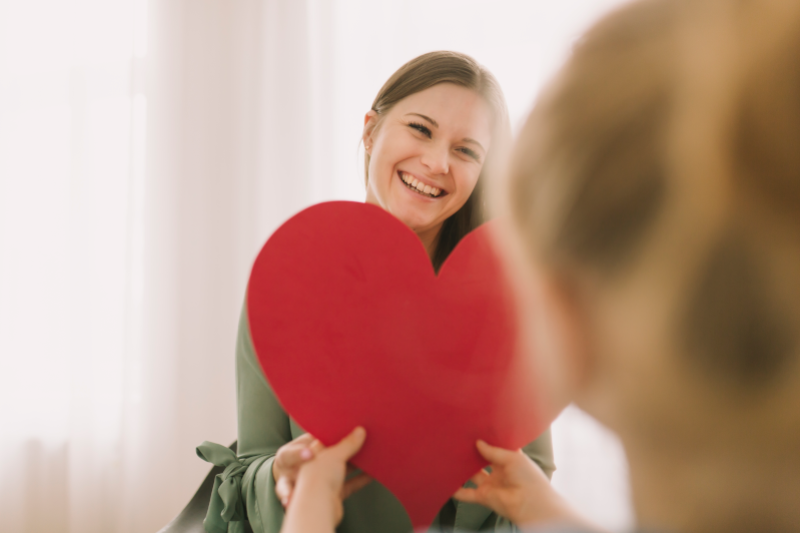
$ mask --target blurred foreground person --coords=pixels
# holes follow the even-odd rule
[[[685,1],[651,0],[628,5],[602,20],[579,41],[570,59],[537,104],[520,135],[497,206],[510,222],[502,237],[522,300],[523,313],[544,387],[556,408],[572,401],[618,433],[627,451],[638,526],[646,531],[689,532],[800,531],[800,157],[800,3],[783,0]],[[531,462],[520,454],[479,443],[479,451],[493,463],[492,473],[476,474],[477,489],[461,489],[455,497],[487,505],[516,523],[544,531],[558,522],[572,532],[589,529],[552,490]],[[329,461],[303,468],[285,531],[333,531],[335,515],[320,529],[292,529],[305,509],[320,509],[312,487],[338,487],[329,473],[341,470],[364,438],[359,431],[319,455]]]

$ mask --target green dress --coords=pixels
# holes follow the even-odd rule
[[[216,478],[205,526],[208,533],[244,533],[251,528],[254,533],[279,533],[284,515],[283,507],[276,496],[272,468],[274,457],[280,447],[305,432],[283,410],[263,374],[252,345],[245,307],[241,315],[236,350],[236,377],[238,408],[238,457],[220,445],[205,443],[196,450],[200,457],[226,469]],[[374,481],[344,501],[344,517],[336,531],[340,533],[408,533],[412,531],[411,522],[401,503],[380,483]],[[508,520],[479,505],[457,502],[451,499],[441,510],[431,527],[475,531],[490,531],[511,525]],[[550,435],[548,431],[523,449],[550,477],[555,469]]]

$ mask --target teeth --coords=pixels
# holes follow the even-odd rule
[[[428,195],[434,197],[438,196],[442,192],[441,189],[424,184],[415,178],[406,174],[401,172],[400,175],[403,182],[412,188],[420,192]]]

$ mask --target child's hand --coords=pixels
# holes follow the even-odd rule
[[[343,515],[342,501],[351,494],[363,487],[371,481],[370,477],[362,473],[347,480],[349,470],[346,462],[361,449],[366,437],[365,429],[359,427],[335,445],[325,448],[318,440],[312,443],[311,448],[314,453],[314,458],[304,463],[300,467],[295,489],[289,502],[282,532],[331,532],[341,520]]]
[[[477,488],[461,488],[453,495],[460,501],[482,504],[519,525],[525,525],[557,522],[574,524],[587,525],[552,488],[548,479],[541,469],[520,450],[512,451],[492,446],[479,440],[477,446],[479,453],[491,463],[491,473],[481,469],[472,479]]]

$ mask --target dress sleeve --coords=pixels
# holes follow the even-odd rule
[[[245,304],[242,311],[239,324],[236,348],[236,378],[238,421],[238,456],[221,446],[206,442],[197,449],[198,456],[225,469],[215,482],[204,527],[208,533],[243,533],[248,530],[247,522],[254,533],[279,533],[284,515],[284,510],[275,493],[275,485],[272,473],[272,464],[278,449],[293,438],[289,418],[282,408],[265,378],[253,348]]]
[[[522,451],[536,463],[542,469],[549,479],[552,479],[552,475],[556,469],[553,452],[552,438],[549,426],[537,439],[522,448]]]
[[[252,461],[242,479],[241,494],[245,502],[247,516],[254,533],[279,533],[285,511],[275,493],[275,483],[272,473],[272,464],[278,449],[292,439],[290,420],[278,401],[266,379],[256,357],[251,338],[246,306],[242,310],[239,325],[236,350],[236,376],[238,423],[238,455],[241,460]]]

